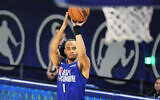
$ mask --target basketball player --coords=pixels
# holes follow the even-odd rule
[[[77,40],[70,39],[65,43],[65,47],[64,51],[66,55],[67,58],[65,59],[60,55],[57,52],[58,45],[60,44],[60,40],[62,40],[63,35],[65,28],[66,30],[68,19],[68,11],[65,16],[65,18],[59,32],[54,38],[51,44],[51,59],[53,63],[58,70],[57,87],[57,94],[58,100],[84,100],[85,89],[85,85],[87,82],[88,77],[89,79],[90,61],[86,53],[86,49],[84,44],[83,39],[81,35],[80,27],[85,23],[85,21],[81,23],[76,22],[75,24],[71,19],[73,25],[75,38]]]

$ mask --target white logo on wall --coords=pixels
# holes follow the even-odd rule
[[[40,50],[41,46],[40,44],[41,38],[42,38],[44,38],[40,36],[42,36],[42,34],[44,27],[46,27],[49,22],[54,21],[51,26],[51,33],[54,38],[54,33],[53,33],[55,29],[55,27],[60,25],[60,23],[55,21],[59,20],[63,21],[64,20],[64,16],[57,14],[53,14],[55,15],[51,15],[49,16],[45,19],[44,20],[40,26],[40,29],[39,27],[36,39],[36,51],[39,61],[42,66],[42,68],[46,69],[47,67],[48,62],[45,62],[42,56],[43,56]],[[50,44],[49,42],[48,49],[48,57],[50,60],[49,54],[50,56],[49,52],[50,48]],[[71,29],[72,29],[72,25],[69,19],[68,22],[68,23]],[[50,41],[51,43],[51,40]]]
[[[133,75],[136,70],[138,62],[139,56],[139,49],[138,44],[134,42],[135,50],[130,50],[128,56],[126,56],[126,49],[124,45],[128,42],[124,41],[120,43],[114,43],[108,44],[105,42],[105,38],[101,38],[100,41],[99,47],[95,46],[99,43],[98,38],[100,34],[102,31],[106,26],[105,22],[98,27],[98,28],[93,38],[91,49],[91,58],[93,66],[95,70],[99,77],[100,76],[113,78],[112,74],[112,70],[116,65],[119,61],[121,63],[122,67],[126,67],[130,61],[131,62],[133,59],[134,61],[133,65],[128,75],[127,75],[123,78],[128,80],[131,79]],[[118,84],[123,84],[126,82],[119,81],[105,80],[111,83]],[[104,57],[102,57],[102,52],[104,52],[104,51],[103,47],[107,47],[106,51],[105,52]],[[98,53],[97,58],[95,54],[96,50],[98,50]],[[100,49],[96,49],[97,48],[98,48]]]
[[[0,53],[3,57],[8,58],[10,64],[13,65],[18,65],[20,62],[22,58],[24,50],[24,48],[25,42],[24,44],[25,39],[25,35],[24,30],[20,21],[16,15],[10,12],[5,10],[1,10],[0,13],[0,17],[3,16],[9,17],[14,20],[16,24],[19,29],[20,32],[19,32],[21,36],[21,41],[16,41],[16,39],[14,35],[14,34],[18,34],[11,31],[14,30],[10,28],[9,25],[8,21],[7,20],[3,20],[1,21],[0,32]],[[12,52],[13,50],[11,49],[9,43],[8,45],[8,40],[12,41],[11,42],[15,47],[16,48],[18,46],[20,46],[19,54],[18,54],[17,58],[14,58]],[[9,68],[7,69],[7,66],[6,68],[2,67],[0,67],[1,69],[9,70],[10,70]]]
[[[152,52],[152,56],[155,56],[156,58],[156,52],[158,52],[158,45],[160,45],[160,32],[159,35],[157,37],[156,42],[155,40],[154,46]],[[152,68],[153,72],[156,77],[159,77],[160,75],[158,72],[156,67],[160,67],[158,66],[152,66]]]

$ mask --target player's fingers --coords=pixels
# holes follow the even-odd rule
[[[66,12],[65,19],[66,21],[68,18],[68,12]]]
[[[74,27],[76,25],[72,19],[71,18],[71,22]]]
[[[78,25],[82,26],[86,21],[86,20],[82,22],[77,22],[77,26]]]
[[[71,20],[72,25],[74,23],[72,19]]]

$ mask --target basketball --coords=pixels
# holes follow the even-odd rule
[[[70,17],[73,21],[83,22],[84,21],[88,18],[90,11],[90,9],[89,8],[79,7],[74,7],[72,6],[68,8],[68,12]]]

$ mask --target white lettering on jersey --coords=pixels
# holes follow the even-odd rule
[[[76,82],[76,76],[75,75],[71,75],[71,70],[64,69],[60,71],[62,72],[60,73],[59,74],[58,80],[64,82]]]

